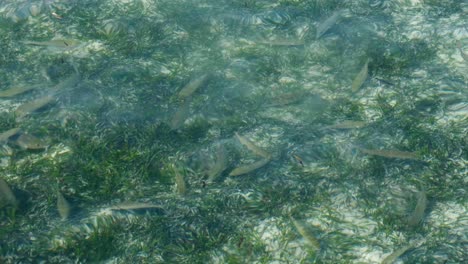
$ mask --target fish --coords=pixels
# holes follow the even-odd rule
[[[251,151],[257,155],[262,157],[266,159],[270,159],[271,158],[271,154],[262,149],[254,144],[253,142],[246,138],[240,135],[236,132],[235,135],[239,142],[246,147]]]
[[[348,129],[361,128],[365,126],[366,126],[366,122],[362,121],[345,120],[345,121],[332,125],[324,127],[323,130],[332,129]]]
[[[71,207],[69,203],[61,193],[60,191],[57,191],[57,208],[60,216],[62,220],[66,220],[69,216],[71,211]]]
[[[29,11],[32,16],[38,16],[41,12],[43,7],[41,6],[43,5],[37,4],[31,4],[29,7]]]
[[[412,244],[411,244],[404,246],[396,250],[392,253],[383,259],[382,264],[391,264],[395,262],[398,258],[406,252],[414,247]]]
[[[50,95],[46,95],[48,96],[41,97],[25,103],[21,105],[15,110],[15,114],[17,118],[22,118],[30,114],[31,113],[36,111],[42,108],[51,103],[55,100],[55,97],[54,97]]]
[[[302,159],[303,158],[301,158],[297,155],[296,154],[292,154],[293,158],[303,167],[304,167],[304,163]]]
[[[251,164],[246,165],[242,166],[236,168],[230,172],[229,176],[238,176],[246,174],[258,169],[262,167],[267,164],[270,160],[271,159],[263,159],[261,160],[260,160]]]
[[[0,98],[7,98],[12,97],[17,95],[22,94],[40,87],[40,85],[30,85],[28,86],[17,86],[1,91],[0,92]]]
[[[209,169],[207,173],[208,177],[208,182],[213,182],[216,178],[220,176],[222,172],[226,169],[227,165],[227,161],[226,152],[224,147],[221,143],[217,148],[216,157],[216,162],[213,167]]]
[[[419,155],[415,152],[409,152],[397,150],[389,150],[369,149],[359,148],[361,152],[365,153],[366,154],[384,157],[389,158],[405,159],[414,160],[418,160],[420,159]]]
[[[30,134],[27,134],[23,133],[13,142],[17,145],[22,149],[27,150],[42,150],[47,148],[47,144],[42,140]]]
[[[301,39],[274,39],[272,40],[259,40],[254,42],[257,44],[271,46],[294,47],[295,46],[303,46],[305,45],[305,41]]]
[[[381,83],[392,86],[395,86],[395,84],[391,82],[377,77],[373,77],[373,78]]]
[[[468,62],[468,54],[467,54],[463,52],[462,46],[460,41],[457,41],[457,46],[462,57],[465,61],[466,62]]]
[[[63,17],[55,12],[51,12],[51,15],[57,19],[63,19]]]
[[[334,12],[333,13],[333,14],[318,25],[316,31],[316,39],[318,39],[322,36],[339,21],[340,18],[341,20],[342,10],[338,10]]]
[[[40,42],[38,41],[23,41],[22,43],[27,45],[40,46],[51,48],[65,49],[72,49],[80,45],[81,44],[79,41],[71,39],[57,39],[53,40]]]
[[[18,202],[14,194],[8,185],[7,182],[0,178],[0,207],[7,205],[13,205],[15,208],[18,204]]]
[[[273,101],[267,106],[274,106],[272,107],[279,106],[289,105],[292,104],[297,103],[303,100],[307,97],[307,93],[305,92],[293,92],[289,93],[286,93],[275,96],[271,101]]]
[[[192,80],[188,83],[179,91],[178,96],[181,100],[190,96],[202,85],[203,85],[208,78],[209,75],[208,74],[204,74],[204,75]]]
[[[110,37],[118,35],[122,33],[126,30],[126,26],[122,22],[118,20],[110,19],[111,20],[107,20],[103,21],[102,27],[100,31],[105,35],[108,37]]]
[[[19,128],[12,128],[0,134],[0,143],[8,141],[10,137],[11,137],[18,134],[19,133],[21,129]]]
[[[423,190],[418,193],[418,197],[416,206],[413,212],[409,218],[408,221],[409,226],[413,227],[418,225],[422,220],[424,216],[424,213],[426,209],[427,205],[427,199],[426,194]]]
[[[80,75],[77,73],[75,73],[60,82],[54,86],[49,89],[50,93],[52,94],[61,90],[68,89],[75,87],[78,83],[80,79]]]
[[[114,210],[143,210],[157,208],[157,209],[161,209],[161,206],[154,204],[150,203],[134,202],[129,202],[127,201],[110,207],[107,209]]]
[[[291,218],[291,219],[296,229],[301,235],[308,243],[314,250],[319,251],[320,249],[320,243],[317,238],[314,237],[314,236],[308,228],[302,223],[296,220],[292,217]]]
[[[185,121],[188,117],[190,113],[190,100],[185,100],[185,101],[181,103],[181,104],[175,113],[170,122],[170,126],[171,130],[176,130],[182,127]]]
[[[351,88],[352,92],[356,92],[359,90],[366,80],[368,76],[368,65],[369,61],[368,59],[360,71],[356,76],[352,83]]]

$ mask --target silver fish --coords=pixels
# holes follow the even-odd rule
[[[41,86],[39,85],[31,85],[29,86],[18,86],[14,87],[1,91],[0,92],[0,97],[2,98],[6,98],[15,96],[32,90],[37,88]]]
[[[203,85],[208,78],[209,75],[208,74],[204,74],[204,75],[192,80],[181,89],[178,94],[179,98],[183,99],[188,97],[192,95],[195,91]]]
[[[280,46],[286,47],[303,46],[305,45],[305,41],[301,39],[276,39],[272,40],[261,40],[255,41],[255,43],[263,45],[272,46],[272,47],[275,46],[281,47]]]
[[[313,249],[317,251],[320,250],[320,243],[306,226],[302,223],[298,221],[291,217],[291,219],[293,223],[297,230],[306,241],[311,245]]]
[[[19,133],[21,129],[19,128],[12,128],[0,134],[0,143],[7,141],[8,141],[9,138]]]
[[[366,154],[374,155],[389,158],[407,159],[414,160],[419,160],[420,158],[418,154],[414,152],[410,152],[395,150],[389,150],[369,149],[359,148],[360,151]]]
[[[57,191],[57,208],[60,216],[62,220],[66,220],[69,216],[71,211],[71,207],[69,203],[61,193],[60,191]]]
[[[253,142],[246,138],[240,135],[236,132],[235,135],[239,142],[246,147],[251,151],[257,155],[258,155],[264,158],[269,159],[271,158],[271,154],[267,152],[261,148],[255,145]]]
[[[297,92],[285,93],[278,95],[277,95],[271,99],[272,102],[267,106],[282,106],[297,103],[307,98],[308,94],[306,92],[300,91],[302,92]]]
[[[32,3],[29,7],[29,11],[32,16],[37,16],[41,13],[43,8],[42,4],[34,3]]]
[[[47,148],[47,143],[42,140],[30,134],[22,134],[13,142],[21,148],[25,150],[42,150]]]
[[[424,213],[426,209],[427,205],[427,199],[426,195],[424,191],[422,191],[418,193],[418,197],[416,206],[413,212],[409,218],[408,220],[408,224],[413,227],[418,225],[422,220],[424,216]]]
[[[364,83],[366,80],[368,76],[368,65],[369,61],[368,59],[360,71],[356,76],[352,83],[351,88],[352,92],[357,92]]]
[[[303,167],[304,167],[304,163],[303,159],[299,156],[295,154],[292,154],[292,157]]]
[[[258,169],[266,165],[270,160],[271,159],[262,159],[262,160],[255,162],[251,164],[246,165],[235,168],[234,170],[230,172],[229,176],[238,176],[246,174]]]
[[[119,35],[123,33],[127,30],[127,26],[122,22],[118,20],[112,19],[108,20],[104,20],[100,31],[106,36],[109,37],[111,37]]]
[[[317,26],[316,35],[316,39],[318,39],[323,35],[331,28],[336,24],[341,17],[342,13],[342,10],[338,10],[334,12],[333,13],[333,14]]]
[[[383,259],[382,264],[390,264],[394,263],[397,259],[407,251],[414,247],[412,244],[401,247]]]
[[[25,103],[21,105],[15,110],[15,114],[17,118],[22,118],[30,114],[31,113],[36,111],[51,103],[55,100],[55,97],[51,96],[52,95],[46,95],[48,96],[41,97]]]
[[[110,207],[107,209],[114,210],[142,210],[156,208],[161,208],[161,206],[154,204],[150,203],[134,202],[128,202],[128,201]]]
[[[12,191],[8,185],[4,180],[0,178],[0,206],[8,205],[12,205],[16,207],[18,204],[18,202],[15,196]]]
[[[80,79],[80,75],[77,73],[75,73],[60,82],[54,86],[50,88],[50,94],[54,94],[54,93],[65,89],[69,89],[75,87],[78,83]]]
[[[67,50],[72,49],[80,45],[81,44],[79,41],[71,39],[57,39],[53,40],[40,42],[36,41],[23,41],[22,43],[27,44],[25,45],[41,46],[45,47],[52,48]]]
[[[462,57],[465,61],[466,62],[468,62],[468,54],[467,54],[463,52],[462,46],[460,41],[457,41],[457,46]]]
[[[213,167],[209,169],[207,173],[208,177],[208,182],[213,182],[216,178],[220,176],[222,172],[226,169],[227,165],[227,161],[226,152],[224,147],[221,143],[217,148],[216,157],[216,162]]]
[[[171,130],[176,130],[182,127],[185,121],[188,117],[190,113],[190,100],[188,97],[187,99],[183,101],[179,107],[172,118],[170,122],[170,126]]]
[[[365,126],[366,126],[366,122],[362,121],[345,120],[343,122],[328,126],[324,127],[323,130],[330,129],[346,129],[361,128]]]

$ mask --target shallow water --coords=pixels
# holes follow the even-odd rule
[[[0,99],[0,133],[16,128],[47,143],[47,147],[36,151],[15,146],[15,136],[5,138],[0,165],[0,175],[15,196],[13,200],[0,193],[0,263],[86,263],[91,262],[122,263],[381,263],[391,254],[406,249],[397,259],[407,263],[459,263],[466,259],[467,197],[468,60],[468,27],[464,16],[468,11],[467,1],[396,0],[344,1],[303,0],[259,1],[115,0],[91,1],[0,1],[0,91],[22,91]],[[53,103],[35,108],[18,117],[18,108],[40,98],[53,98]],[[71,207],[64,218],[57,206],[57,198],[65,199]],[[120,204],[152,205],[125,210],[112,210]],[[419,158],[415,159],[373,153],[411,153]],[[249,167],[247,173],[233,177],[230,172]],[[421,192],[428,198],[423,207],[417,203]],[[417,209],[418,221],[407,222]],[[299,231],[292,219],[302,223]]]

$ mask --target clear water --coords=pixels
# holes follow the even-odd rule
[[[467,1],[369,0],[348,1],[300,0],[256,1],[120,0],[84,1],[0,1],[0,138],[2,142],[0,184],[0,263],[389,263],[393,252],[398,263],[460,263],[466,261],[468,218],[467,209],[468,48]]]

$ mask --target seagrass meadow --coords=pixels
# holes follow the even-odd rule
[[[468,1],[430,0],[269,0],[101,0],[0,0],[0,263],[456,263],[468,261],[468,39]]]

